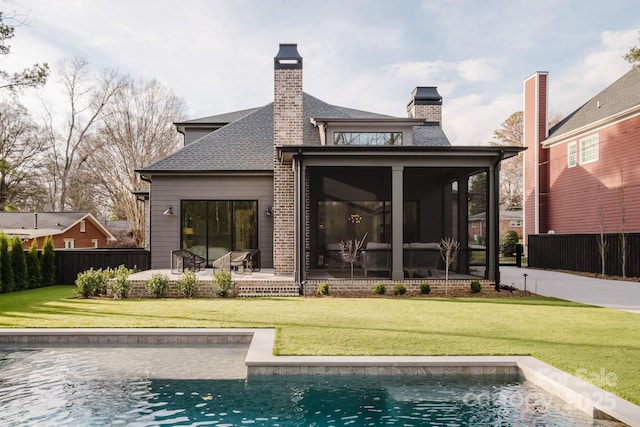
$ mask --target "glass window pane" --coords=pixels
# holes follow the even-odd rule
[[[206,203],[203,201],[183,201],[182,204],[182,248],[194,253],[205,258],[206,252]]]
[[[257,248],[257,201],[236,201],[234,204],[234,237],[235,249],[253,249]]]
[[[232,220],[231,213],[232,201],[208,201],[208,261],[212,262],[233,249],[231,228]]]

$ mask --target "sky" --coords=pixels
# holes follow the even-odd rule
[[[303,60],[303,91],[331,104],[406,118],[406,105],[415,86],[436,86],[443,99],[443,128],[453,145],[477,145],[492,142],[492,134],[512,113],[523,109],[523,80],[537,71],[549,71],[549,98],[551,114],[565,116],[631,69],[622,57],[632,46],[639,45],[640,3],[636,0],[323,0],[319,1],[281,0],[0,0],[0,8],[6,16],[22,18],[10,43],[11,53],[0,60],[2,70],[18,70],[36,63],[48,62],[53,69],[61,59],[84,55],[95,70],[113,68],[136,79],[157,80],[180,96],[187,106],[186,118],[191,119],[265,105],[273,100],[273,59],[280,43],[296,43]],[[54,105],[60,101],[54,75],[44,89],[25,93],[25,105],[35,110],[34,95]]]

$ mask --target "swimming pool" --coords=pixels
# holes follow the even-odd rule
[[[529,383],[512,376],[439,377],[347,375],[245,376],[243,362],[248,346],[228,344],[211,347],[139,346],[53,347],[15,346],[0,351],[0,424],[8,426],[41,425],[101,426],[112,425],[140,426],[173,425],[258,426],[364,426],[368,425],[519,426],[580,426],[593,424],[590,418]]]

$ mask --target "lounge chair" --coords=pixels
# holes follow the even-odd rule
[[[437,268],[441,257],[440,250],[440,245],[437,243],[428,243],[414,242],[405,246],[405,254],[408,254],[408,264],[405,266],[407,269],[409,277],[412,278],[417,274],[427,276],[434,276],[439,277]],[[405,260],[407,260],[407,256],[405,256]]]
[[[171,269],[172,273],[181,273],[186,270],[195,272],[203,270],[205,266],[205,259],[202,257],[191,252],[187,250],[181,249],[183,250],[175,250],[171,252]]]
[[[384,243],[369,242],[366,247],[366,250],[362,251],[362,261],[364,272],[364,276],[367,277],[370,272],[382,272],[389,275],[390,271],[390,244]]]

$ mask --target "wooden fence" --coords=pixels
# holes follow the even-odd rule
[[[74,284],[78,273],[92,268],[96,269],[110,267],[116,267],[123,265],[128,268],[136,268],[139,270],[146,270],[150,268],[150,252],[143,249],[90,249],[86,250],[55,250],[56,280],[56,284]]]
[[[555,269],[602,274],[602,267],[598,241],[601,235],[589,234],[574,234],[570,235],[556,234],[528,235],[528,267]],[[605,275],[622,276],[620,246],[621,248],[621,239],[620,234],[605,234],[606,255],[605,260]],[[640,233],[631,233],[626,236],[627,244],[626,277],[640,277]]]

